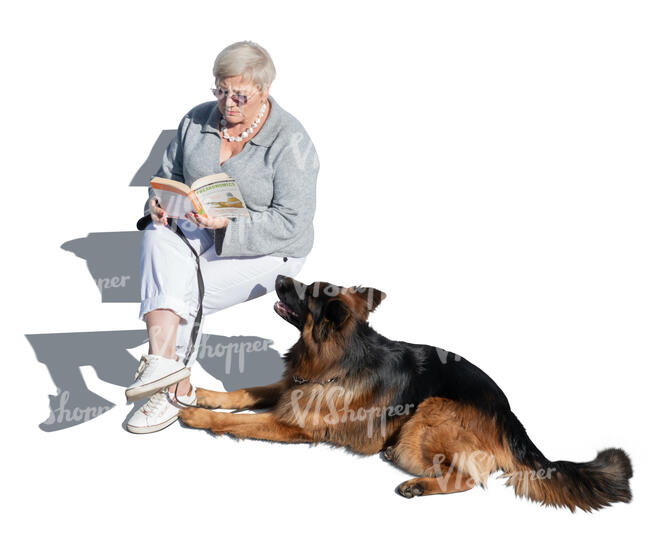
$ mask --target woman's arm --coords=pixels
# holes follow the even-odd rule
[[[279,252],[310,232],[315,212],[316,202],[316,185],[319,168],[319,162],[315,148],[308,135],[304,131],[295,133],[300,140],[288,144],[279,155],[274,166],[273,189],[273,198],[269,208],[259,212],[250,211],[250,218],[232,218],[226,228],[215,230],[215,249],[219,256],[256,256]]]
[[[162,163],[156,174],[150,178],[156,176],[176,180],[184,183],[183,166],[183,139],[190,122],[190,116],[188,112],[183,118],[179,124],[176,134],[167,147],[163,155]],[[146,227],[151,219],[151,210],[150,201],[154,198],[155,194],[152,187],[149,184],[148,191],[148,198],[145,203],[144,212],[144,216],[137,222],[137,229],[142,231]]]

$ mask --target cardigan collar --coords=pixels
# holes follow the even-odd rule
[[[270,112],[266,120],[259,131],[249,142],[262,146],[270,147],[277,135],[280,129],[281,113],[282,109],[271,95],[269,95],[270,107]],[[215,101],[207,120],[203,125],[201,130],[203,133],[208,132],[219,135],[219,125],[222,115],[219,110],[217,101]]]

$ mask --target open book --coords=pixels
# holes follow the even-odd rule
[[[160,205],[170,218],[184,218],[186,213],[196,212],[211,217],[247,217],[249,213],[235,180],[224,173],[220,173],[206,176],[196,180],[190,187],[178,181],[157,177],[151,178],[151,186]]]

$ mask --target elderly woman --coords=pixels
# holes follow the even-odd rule
[[[213,69],[216,100],[196,106],[185,115],[165,153],[157,175],[190,184],[201,177],[223,171],[236,180],[250,212],[249,218],[213,218],[187,214],[184,219],[168,218],[153,196],[153,190],[137,229],[144,229],[141,253],[141,299],[140,318],[146,322],[149,340],[148,354],[143,355],[137,369],[135,382],[126,389],[128,401],[151,397],[129,420],[126,428],[133,433],[150,433],[164,428],[176,420],[179,410],[186,404],[196,404],[195,391],[190,382],[190,367],[196,359],[205,315],[273,291],[277,274],[294,276],[300,271],[313,245],[313,218],[315,210],[318,157],[309,136],[298,120],[282,108],[268,92],[275,77],[275,68],[267,51],[253,42],[245,41],[230,45],[217,56]]]

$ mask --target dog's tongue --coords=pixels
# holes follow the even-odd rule
[[[283,314],[287,315],[295,315],[295,313],[288,308],[283,302],[279,301],[277,301],[274,306],[275,309]]]

